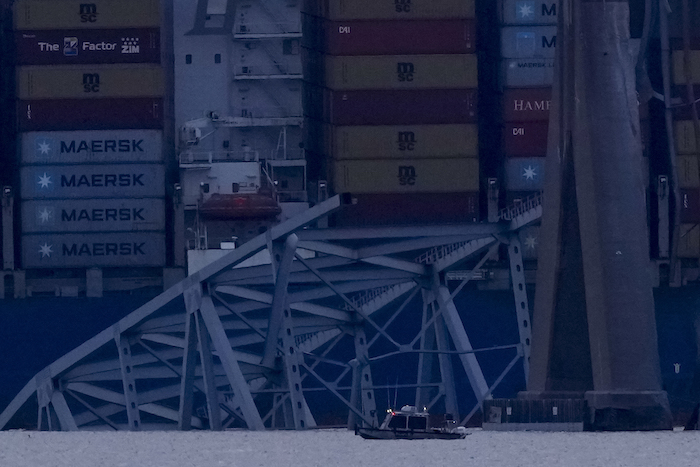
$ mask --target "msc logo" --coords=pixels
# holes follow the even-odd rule
[[[401,151],[411,151],[415,149],[416,141],[414,132],[398,132],[398,149]]]
[[[401,62],[397,64],[397,74],[399,82],[408,82],[413,81],[415,69],[414,64],[409,62],[401,63]]]
[[[400,185],[415,185],[416,179],[416,172],[414,166],[398,166],[398,177]]]
[[[87,73],[83,75],[83,80],[82,78],[83,88],[85,93],[99,92],[100,78],[98,73]]]
[[[97,8],[96,4],[92,3],[88,3],[84,4],[80,4],[79,7],[80,20],[83,24],[88,22],[92,23],[96,22],[97,18]]]
[[[395,5],[395,9],[397,13],[409,13],[411,10],[411,1],[413,0],[394,0]]]

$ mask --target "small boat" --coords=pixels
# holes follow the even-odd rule
[[[379,428],[355,427],[355,434],[367,439],[463,439],[468,433],[464,427],[458,426],[451,416],[446,415],[444,426],[430,427],[429,414],[425,408],[420,412],[413,406],[406,405],[399,410],[390,410]]]

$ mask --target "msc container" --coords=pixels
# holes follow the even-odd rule
[[[680,221],[683,223],[700,223],[700,190],[696,189],[680,189],[680,196],[681,200],[680,207]]]
[[[694,124],[692,120],[680,120],[674,122],[674,130],[676,141],[676,149],[679,154],[696,154],[700,151],[697,145],[694,128]]]
[[[353,160],[335,161],[334,166],[334,187],[336,193],[405,193],[428,192],[454,192],[477,191],[479,187],[479,163],[477,158],[463,158],[461,159],[411,159],[403,160],[399,159],[383,160]]]
[[[149,29],[98,29],[76,30],[44,30],[16,31],[15,36],[17,64],[22,65],[43,65],[131,63],[160,63],[160,29]]]
[[[672,52],[673,70],[673,83],[677,85],[686,85],[686,79],[684,69],[684,51],[680,50],[676,50]],[[700,84],[700,50],[690,50],[690,60],[691,82],[693,84]]]
[[[478,157],[478,136],[477,125],[470,124],[452,125],[372,126],[350,126],[334,127],[328,126],[328,131],[332,133],[333,144],[330,152],[333,158],[340,160],[348,159],[435,158]]]
[[[166,242],[164,233],[146,232],[121,232],[123,233],[41,234],[27,234],[22,236],[22,267],[27,269],[38,268],[81,268],[104,267],[162,267],[165,263]]]
[[[319,0],[306,0],[305,11],[306,13],[324,17],[335,20],[368,19],[394,19],[399,20],[445,18],[473,18],[475,14],[475,0]]]
[[[112,198],[161,197],[165,195],[165,175],[164,166],[160,164],[122,164],[118,165],[28,166],[20,168],[21,184],[21,199]]]
[[[518,234],[521,245],[521,251],[523,259],[537,259],[539,242],[539,238],[540,226],[528,226],[519,230]]]
[[[41,232],[91,232],[124,231],[165,231],[165,204],[163,199],[153,198],[141,198],[139,199],[87,199],[23,201],[21,206],[22,218],[22,233]]]
[[[501,23],[507,25],[527,25],[531,24],[544,25],[556,25],[557,21],[557,0],[539,1],[505,0],[501,0],[502,7],[501,14]]]
[[[67,163],[72,164],[114,162],[159,162],[163,160],[162,143],[162,132],[157,130],[109,130],[103,131],[43,132],[30,132],[22,134],[21,163],[26,164],[56,164]]]
[[[678,186],[681,188],[688,188],[695,189],[700,188],[700,169],[698,161],[698,155],[682,155],[677,157],[678,179]]]
[[[471,19],[449,19],[447,20],[379,21],[317,21],[309,35],[305,40],[309,47],[331,55],[392,55],[415,54],[462,54],[475,52],[475,22]],[[321,33],[312,30],[321,27]]]
[[[503,118],[505,122],[514,122],[547,121],[549,118],[549,113],[551,102],[551,89],[547,88],[512,88],[504,90],[503,97]]]
[[[403,89],[437,89],[476,88],[478,83],[477,76],[477,56],[473,54],[463,54],[457,55],[441,54],[439,55],[395,55],[373,56],[327,56],[326,61],[326,87],[336,90]]]
[[[505,87],[528,87],[551,86],[553,82],[554,70],[554,59],[507,59],[502,62],[502,73],[503,77],[502,81]]]
[[[163,72],[161,67],[156,65],[135,65],[124,64],[120,65],[66,66],[57,67],[27,66],[18,68],[18,98],[23,99],[80,99],[142,97],[158,97],[163,95],[164,91]]]
[[[346,205],[335,217],[335,226],[380,226],[442,224],[476,222],[479,218],[479,192],[461,192],[459,193],[410,193],[394,194],[390,193],[374,194],[352,194],[352,204]]]
[[[532,157],[530,156],[543,157],[546,155],[547,148],[548,128],[548,122],[517,122],[515,123],[505,123],[503,130],[503,149],[506,156],[511,157]]]
[[[162,129],[163,125],[162,116],[162,98],[130,98],[128,99],[59,99],[18,101],[18,122],[20,131],[52,131],[77,130],[127,129],[131,128],[154,129]]]
[[[36,29],[136,28],[160,28],[160,0],[92,0],[89,4],[82,0],[17,0],[14,5],[15,29],[19,30]]]
[[[682,258],[696,258],[700,257],[700,225],[693,223],[689,224],[680,224],[680,230],[677,255]]]
[[[501,54],[502,58],[533,58],[552,59],[555,58],[557,26],[535,26],[531,27],[521,26],[506,26],[501,29]]]
[[[544,176],[545,162],[546,158],[542,157],[531,157],[527,158],[509,158],[505,160],[505,186],[507,190],[516,191],[542,190],[544,186]]]
[[[331,91],[318,87],[306,86],[307,100],[304,109],[308,116],[336,125],[409,125],[434,124],[474,123],[476,119],[476,102],[477,94],[475,89],[397,90],[337,91]]]

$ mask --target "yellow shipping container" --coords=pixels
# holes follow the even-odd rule
[[[369,19],[435,19],[458,18],[473,18],[475,14],[475,0],[327,0],[318,3],[325,3],[327,12],[320,12],[321,15],[325,14],[329,19],[336,20]]]
[[[344,126],[328,127],[333,135],[333,144],[331,150],[332,157],[339,160],[354,159],[382,159],[478,157],[478,137],[477,124],[447,124],[438,125],[364,126]]]
[[[38,66],[19,67],[18,72],[18,98],[23,99],[63,99],[86,98],[158,97],[164,94],[163,74],[161,67],[156,65],[121,65],[65,66],[48,67]]]
[[[680,224],[680,231],[678,247],[678,257],[685,258],[695,258],[700,257],[700,225],[696,224]]]
[[[697,147],[693,121],[689,120],[680,120],[674,122],[674,130],[676,141],[676,151],[680,154],[696,154],[700,152]]]
[[[137,28],[160,27],[160,15],[159,0],[92,0],[88,3],[83,0],[17,0],[14,7],[15,25],[16,30],[37,29],[75,29],[98,28]]]
[[[459,159],[405,159],[383,160],[357,160],[335,161],[334,166],[334,186],[336,192],[365,193],[409,193],[432,192],[458,192],[477,191],[479,187],[479,161],[475,158],[463,158]]]
[[[678,174],[679,178],[678,183],[680,188],[689,188],[693,189],[700,188],[700,177],[698,155],[683,155],[677,157]]]
[[[677,85],[686,85],[686,80],[684,70],[684,52],[681,50],[677,50],[672,52],[673,70],[673,82]],[[691,79],[693,84],[700,84],[700,50],[690,50],[690,59]]]
[[[478,84],[477,71],[477,56],[474,54],[444,55],[390,55],[368,56],[327,56],[326,61],[326,87],[335,90],[415,89],[443,89],[476,88]]]

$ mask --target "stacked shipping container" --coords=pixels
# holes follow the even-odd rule
[[[305,110],[308,132],[306,145],[308,158],[318,166],[318,179],[329,178],[334,193],[352,193],[355,205],[346,209],[338,219],[339,224],[364,225],[473,221],[478,217],[479,167],[476,116],[477,60],[475,53],[474,1],[460,0],[326,0],[307,2],[305,6],[305,81]]]
[[[501,81],[503,88],[503,140],[506,204],[512,206],[543,189],[549,114],[556,42],[557,2],[549,0],[534,1],[502,0],[501,19]],[[539,227],[529,227],[520,232],[524,259],[536,258]]]
[[[677,155],[678,183],[681,197],[680,214],[680,233],[677,253],[680,258],[700,258],[700,167],[699,163],[700,155],[700,123],[695,119],[690,105],[686,105],[678,108],[674,116],[674,126],[675,146]],[[673,50],[671,58],[673,83],[684,102],[689,102],[688,88],[692,86],[695,100],[700,96],[700,38],[695,37],[690,40],[690,48],[687,54],[683,49],[683,44],[681,40],[672,41]]]
[[[20,161],[22,257],[23,268],[78,268],[140,266],[165,266],[165,171],[163,147],[163,115],[164,78],[161,66],[159,0],[95,0],[92,4],[70,0],[20,0],[15,3],[15,38],[17,45],[17,103],[20,135]]]

